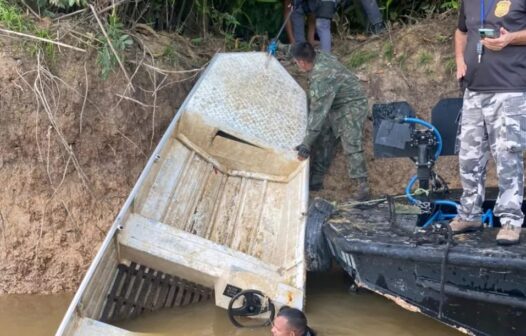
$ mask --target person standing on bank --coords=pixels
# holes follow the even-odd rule
[[[322,51],[316,53],[312,45],[307,42],[302,42],[295,45],[293,49],[293,57],[300,71],[309,73],[309,88],[308,92],[309,104],[308,122],[306,135],[302,143],[296,147],[299,160],[306,160],[312,152],[313,156],[311,163],[310,190],[318,190],[322,188],[324,175],[327,170],[334,155],[334,149],[339,138],[347,161],[348,174],[356,183],[358,188],[351,198],[357,201],[363,201],[369,198],[368,176],[364,156],[362,143],[363,131],[363,125],[367,115],[368,107],[367,99],[357,77],[352,73],[333,56]]]
[[[344,8],[349,5],[350,0],[283,0],[284,12],[284,18],[287,18],[292,3],[293,11],[290,21],[286,25],[289,42],[292,44],[305,41],[305,15],[308,15],[308,34],[307,41],[314,45],[315,39],[315,32],[317,32],[320,42],[320,49],[327,52],[331,51],[332,38],[331,31],[331,22],[338,6],[343,6]],[[376,0],[360,0],[362,6],[369,22],[369,27],[368,31],[373,34],[379,34],[385,30],[385,26]]]
[[[331,26],[332,18],[336,10],[336,0],[292,0],[293,10],[291,16],[292,28],[294,35],[294,42],[297,43],[305,42],[305,16],[314,14],[315,18],[316,33],[317,32],[320,42],[320,49],[326,52],[330,52],[332,43]],[[314,40],[314,34],[308,38]],[[314,41],[308,41],[312,43]]]
[[[506,245],[518,243],[524,218],[521,208],[523,200],[524,180],[523,151],[526,145],[526,0],[473,0],[462,2],[458,25],[455,35],[455,51],[457,70],[457,79],[465,81],[466,87],[462,112],[459,160],[461,182],[463,189],[458,215],[450,224],[453,233],[460,233],[482,229],[481,216],[485,193],[484,188],[486,166],[491,153],[496,162],[499,193],[494,209],[495,215],[499,217],[502,226],[497,236],[497,243]]]
[[[289,12],[293,10],[292,2],[293,4],[294,0],[282,0],[283,10],[283,16],[286,21],[287,19],[286,26],[286,30],[288,41],[290,45],[294,45],[296,43],[293,30],[292,19],[287,20],[289,17],[289,13],[291,17],[293,15]],[[314,45],[315,40],[316,26],[315,28],[316,19],[312,13],[308,15],[307,22],[307,41]]]

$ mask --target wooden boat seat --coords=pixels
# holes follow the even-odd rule
[[[216,305],[227,307],[230,298],[223,294],[227,284],[241,289],[260,288],[267,295],[274,294],[281,298],[280,302],[284,304],[293,304],[298,300],[302,300],[303,296],[302,292],[288,284],[281,269],[263,262],[251,256],[178,229],[172,226],[132,213],[118,236],[119,248],[121,258],[151,267],[169,274],[175,274],[184,279],[215,289]]]

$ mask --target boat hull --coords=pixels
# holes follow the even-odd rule
[[[369,209],[347,209],[336,213],[324,227],[324,233],[333,256],[352,278],[357,286],[369,289],[392,300],[407,310],[422,313],[447,324],[467,334],[480,335],[505,335],[516,336],[523,335],[526,328],[526,248],[522,246],[504,248],[496,246],[495,239],[497,229],[487,229],[483,232],[458,237],[448,245],[446,240],[439,243],[422,243],[417,235],[411,235],[410,223],[418,223],[418,215],[400,215],[398,225],[389,221],[388,207],[377,206]]]

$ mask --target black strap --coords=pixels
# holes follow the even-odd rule
[[[450,226],[448,224],[447,227],[447,243],[442,261],[441,268],[440,292],[440,301],[438,314],[438,318],[441,319],[443,316],[444,294],[445,284],[445,273],[449,254],[452,240],[453,238],[453,232]]]

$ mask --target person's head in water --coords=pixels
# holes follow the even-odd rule
[[[315,336],[315,333],[309,328],[307,324],[307,320],[305,314],[301,311],[295,308],[285,306],[281,308],[273,322],[271,332],[273,336]]]
[[[316,57],[316,53],[312,45],[308,42],[300,42],[295,44],[292,53],[293,58],[301,72],[308,72],[312,69],[314,65],[314,61]]]

